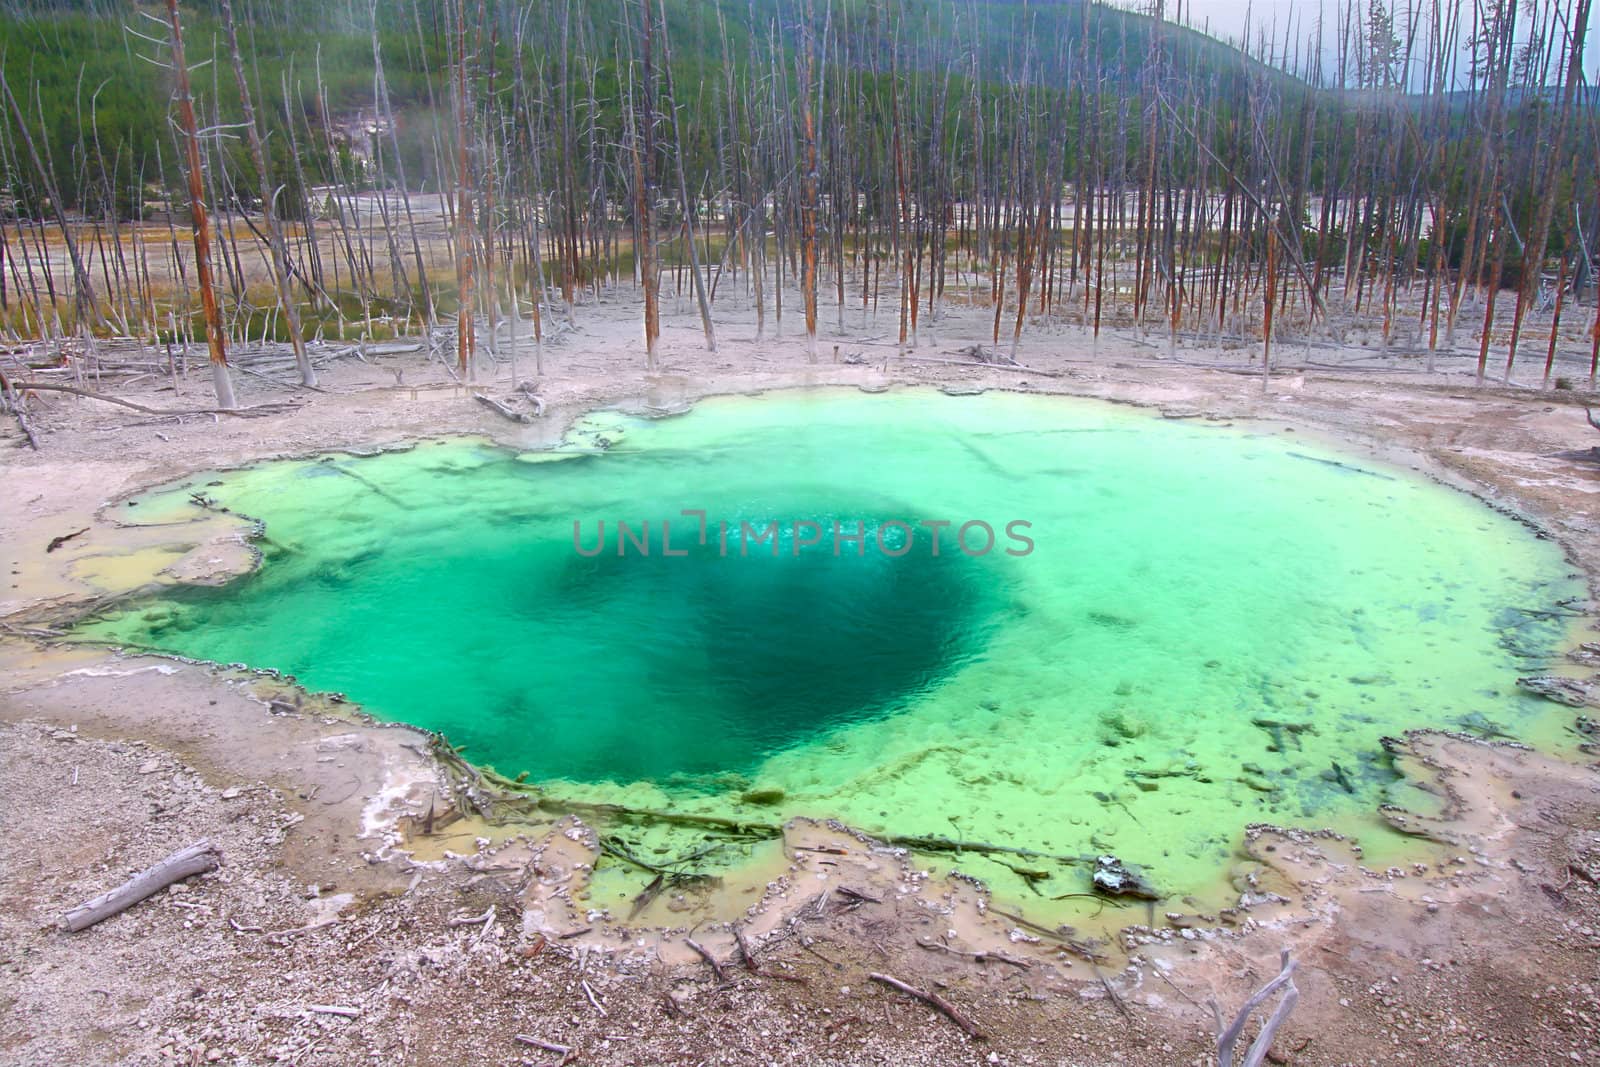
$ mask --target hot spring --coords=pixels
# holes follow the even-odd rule
[[[798,814],[833,816],[869,831],[977,840],[1070,855],[1115,851],[1176,895],[1214,883],[1249,821],[1332,827],[1382,837],[1372,813],[1396,784],[1379,738],[1421,726],[1548,741],[1558,727],[1554,706],[1517,693],[1514,678],[1558,651],[1567,634],[1554,604],[1584,590],[1554,545],[1463,494],[1287,434],[1167,419],[1090,402],[1009,394],[954,398],[917,389],[876,396],[841,389],[707,400],[682,416],[653,420],[605,411],[580,421],[556,449],[519,453],[477,441],[447,440],[365,458],[329,455],[201,476],[156,490],[119,509],[124,521],[177,523],[220,507],[262,522],[260,568],[221,587],[176,586],[87,623],[86,636],[198,658],[282,670],[310,688],[343,692],[373,714],[443,732],[473,760],[564,794],[647,807],[775,820]],[[976,859],[962,863],[1001,889],[1022,887],[1004,864]]]

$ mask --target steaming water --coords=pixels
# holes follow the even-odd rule
[[[915,390],[880,396],[828,391],[705,401],[685,416],[652,422],[607,412],[582,421],[555,452],[518,454],[471,442],[436,442],[367,459],[332,455],[198,478],[139,499],[141,521],[174,521],[194,512],[191,492],[266,523],[260,571],[220,589],[180,589],[88,626],[88,634],[208,659],[279,668],[313,688],[343,691],[375,714],[443,731],[477,761],[604,800],[769,818],[798,813],[833,815],[871,829],[978,839],[1063,853],[1116,850],[1177,892],[1215,877],[1247,821],[1362,827],[1392,781],[1379,738],[1424,725],[1548,739],[1553,707],[1517,694],[1513,679],[1563,641],[1563,626],[1538,611],[1582,590],[1555,547],[1469,497],[1284,434],[1168,420],[1085,402],[1004,394],[960,399]],[[996,547],[981,557],[961,551],[956,528],[976,519],[995,529]],[[779,551],[739,537],[780,522]],[[617,534],[649,524],[648,557]],[[796,521],[820,526],[820,544],[796,546]],[[849,536],[863,523],[867,540],[832,546],[834,521]],[[754,807],[749,791],[783,791],[775,808]],[[945,520],[937,558],[926,521]],[[983,527],[971,526],[967,547],[984,547]],[[675,553],[662,556],[663,518]]]

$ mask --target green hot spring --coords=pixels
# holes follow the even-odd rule
[[[1559,730],[1552,706],[1517,693],[1514,678],[1558,650],[1567,634],[1548,608],[1583,589],[1554,545],[1465,495],[1287,434],[1164,419],[1090,402],[1007,394],[956,398],[917,389],[876,396],[841,389],[706,400],[685,415],[651,420],[606,411],[581,420],[556,449],[524,453],[457,439],[364,458],[330,455],[196,477],[140,496],[123,521],[180,522],[199,514],[195,500],[261,521],[261,567],[221,587],[172,587],[82,627],[92,638],[288,672],[309,688],[344,692],[374,714],[443,732],[477,761],[587,799],[774,820],[792,814],[833,815],[870,831],[954,837],[1069,854],[1115,851],[1175,893],[1214,885],[1247,822],[1329,825],[1381,840],[1373,809],[1400,792],[1379,740],[1412,727],[1441,727],[1548,742]],[[976,859],[962,864],[1004,889],[1006,867]]]

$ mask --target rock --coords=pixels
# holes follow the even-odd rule
[[[366,746],[364,740],[356,733],[347,733],[321,738],[316,745],[316,751],[321,752],[365,751]]]
[[[1103,855],[1097,858],[1092,880],[1095,891],[1108,896],[1125,896],[1146,900],[1159,900],[1163,897],[1136,866],[1125,863],[1113,855]]]
[[[1582,707],[1589,703],[1589,695],[1594,682],[1559,676],[1535,676],[1517,679],[1517,685],[1524,690],[1552,701],[1572,707]]]

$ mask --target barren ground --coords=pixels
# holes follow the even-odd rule
[[[420,436],[475,432],[521,446],[551,441],[574,414],[609,401],[674,409],[706,394],[822,384],[878,389],[904,383],[1069,393],[1149,406],[1168,416],[1254,421],[1407,463],[1540,523],[1588,575],[1600,574],[1600,459],[1577,392],[1475,387],[1460,358],[1441,360],[1439,373],[1369,351],[1286,348],[1266,390],[1248,350],[1177,349],[1119,334],[1094,346],[1074,328],[1039,329],[1018,354],[1028,371],[981,365],[959,351],[986,334],[987,313],[953,311],[913,353],[928,363],[897,358],[891,321],[828,330],[814,365],[796,336],[758,341],[747,315],[722,323],[719,352],[703,352],[689,308],[667,318],[661,373],[646,375],[634,306],[624,301],[578,312],[576,329],[545,349],[544,420],[519,427],[477,403],[421,352],[391,346],[326,362],[320,393],[241,376],[241,403],[295,400],[298,410],[259,418],[157,417],[43,392],[28,407],[41,450],[26,450],[8,417],[0,494],[0,621],[0,1060],[10,1063],[557,1063],[561,1055],[515,1039],[529,1034],[587,1063],[872,1063],[1205,1064],[1212,1055],[1211,997],[1230,1012],[1276,970],[1280,947],[1294,951],[1302,999],[1275,1043],[1273,1062],[1299,1064],[1600,1064],[1600,778],[1594,764],[1434,733],[1397,741],[1397,760],[1445,800],[1433,819],[1395,814],[1421,836],[1415,866],[1370,871],[1349,842],[1316,832],[1255,827],[1241,835],[1236,882],[1246,906],[1227,916],[1188,914],[1130,930],[1096,962],[1065,939],[995,914],[978,888],[960,879],[924,878],[916,862],[836,827],[798,822],[739,908],[684,902],[680,921],[633,925],[570,906],[594,859],[593,830],[574,821],[510,828],[460,822],[426,833],[415,819],[451,788],[414,731],[381,725],[266,676],[53,644],[41,629],[78,603],[170,573],[214,576],[249,562],[231,533],[174,548],[157,533],[120,530],[100,509],[132,490],[182,473],[282,454],[403,444]],[[78,935],[55,929],[62,912],[200,837],[222,845],[224,865]],[[209,407],[205,374],[145,380],[120,394],[163,410]],[[940,993],[983,1033],[982,1039],[867,976],[878,971]],[[684,943],[687,935],[724,964],[720,977]],[[746,968],[733,927],[745,932],[758,966]],[[517,380],[533,379],[531,347],[522,348]],[[505,365],[490,395],[511,395]],[[51,538],[88,530],[50,553]]]

